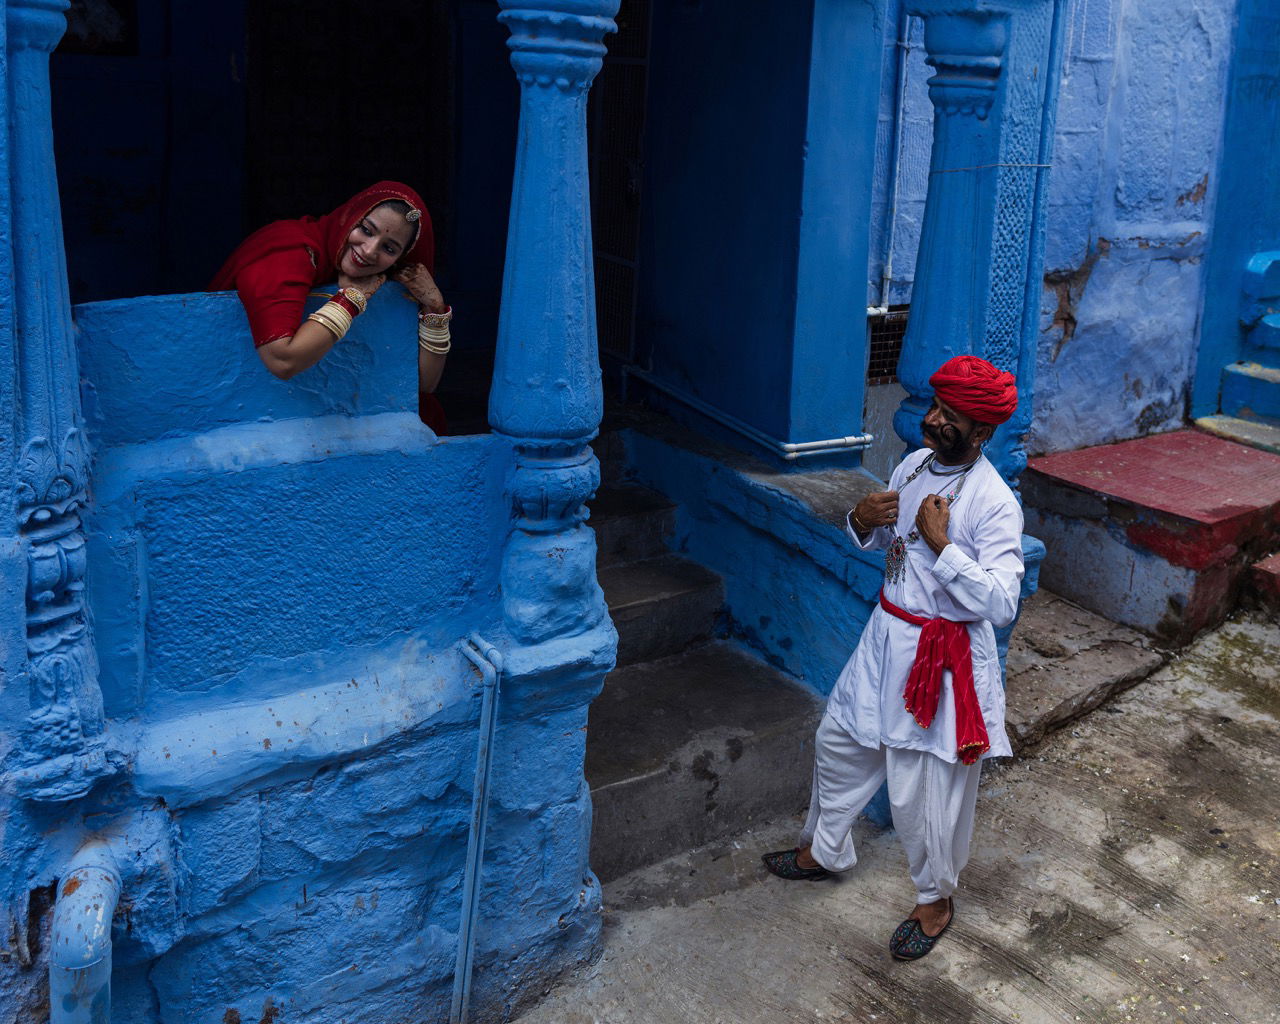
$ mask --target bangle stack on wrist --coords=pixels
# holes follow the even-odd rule
[[[318,309],[307,317],[308,320],[316,322],[330,331],[335,337],[335,342],[340,341],[351,327],[353,318],[351,314],[340,304],[331,299]]]
[[[352,287],[346,287],[332,297],[332,301],[342,306],[353,318],[366,310],[368,298],[360,289]]]
[[[330,297],[328,301],[306,319],[319,323],[335,335],[335,342],[341,340],[351,327],[355,316],[363,312],[367,304],[367,296],[356,288],[348,287]]]
[[[419,347],[430,354],[442,356],[447,355],[451,348],[451,332],[449,324],[452,318],[452,310],[450,306],[442,313],[431,313],[424,309],[419,312]]]

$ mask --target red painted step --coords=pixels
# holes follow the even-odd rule
[[[1043,539],[1050,550],[1040,574],[1045,586],[1099,613],[1180,644],[1220,620],[1234,607],[1250,563],[1280,546],[1280,456],[1194,430],[1181,430],[1139,439],[1031,459],[1023,484],[1028,532]]]

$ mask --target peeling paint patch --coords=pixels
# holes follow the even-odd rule
[[[1209,178],[1209,173],[1205,172],[1199,182],[1191,189],[1179,195],[1176,200],[1176,205],[1181,206],[1189,203],[1194,204],[1202,203],[1206,197]]]
[[[1072,338],[1077,327],[1076,307],[1099,259],[1108,254],[1111,248],[1111,241],[1100,237],[1079,267],[1068,270],[1055,270],[1044,273],[1044,283],[1056,293],[1058,305],[1053,315],[1051,328],[1061,330],[1061,335],[1054,347],[1051,359],[1056,361],[1062,349]]]

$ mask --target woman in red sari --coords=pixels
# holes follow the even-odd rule
[[[398,182],[383,181],[363,191],[324,217],[277,221],[253,233],[237,248],[211,283],[211,290],[236,290],[246,311],[257,352],[269,371],[284,381],[319,362],[342,337],[388,277],[401,283],[419,303],[419,416],[439,434],[445,431],[444,413],[434,395],[450,346],[449,321],[452,315],[434,281],[434,239],[430,217],[418,193]],[[317,311],[304,319],[304,307],[309,292],[336,279],[340,290]]]

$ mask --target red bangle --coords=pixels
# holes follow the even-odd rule
[[[353,301],[340,291],[329,300],[346,310],[353,319],[360,314],[360,310]]]

